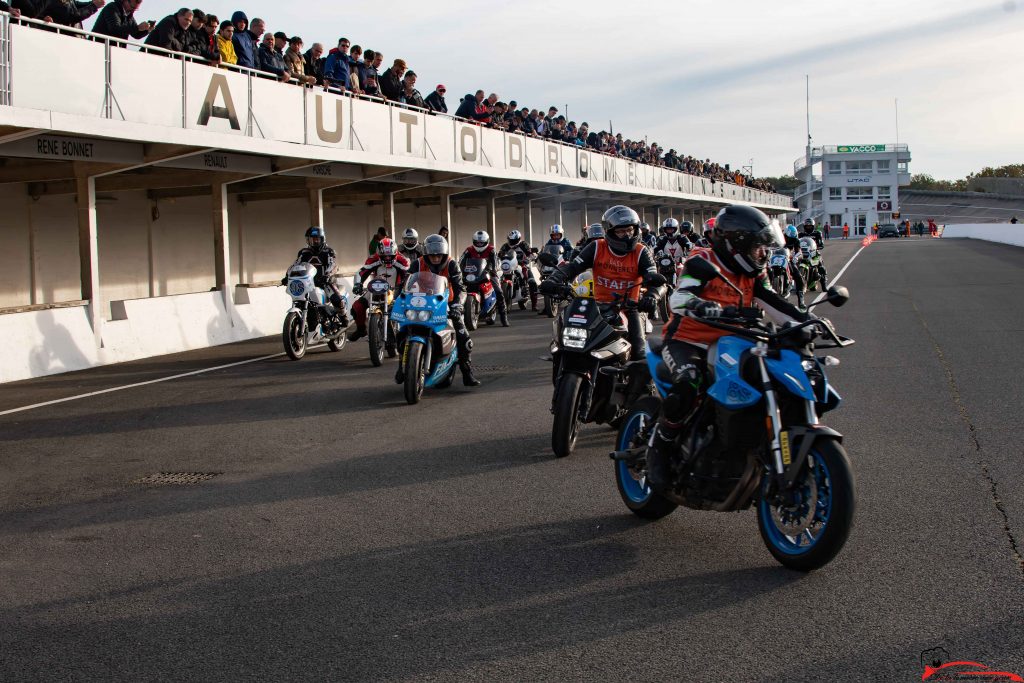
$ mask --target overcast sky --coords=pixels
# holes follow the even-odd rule
[[[647,137],[667,148],[739,167],[752,162],[756,175],[788,174],[806,144],[805,73],[810,75],[811,131],[815,144],[870,144],[896,141],[895,99],[899,98],[899,137],[913,152],[912,172],[953,179],[990,164],[1024,163],[1024,0],[665,0],[562,2],[519,0],[515,3],[405,0],[371,3],[244,1],[244,5],[204,4],[198,6],[225,19],[237,8],[266,19],[268,28],[334,47],[339,37],[385,53],[385,66],[401,56],[419,76],[417,86],[425,97],[438,82],[448,86],[448,108],[453,111],[462,95],[480,88],[537,109],[555,104],[572,119],[599,130],[610,125],[628,137]],[[179,6],[167,0],[145,0],[139,18],[160,18]]]

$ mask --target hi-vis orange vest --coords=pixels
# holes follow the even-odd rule
[[[452,260],[448,258],[441,271],[444,274],[439,274],[439,276],[449,280],[448,293],[448,302],[450,306],[454,299],[453,289],[452,289],[448,275],[450,265]],[[426,255],[419,258],[419,272],[428,272],[433,273],[430,267],[431,265],[427,260]]]
[[[639,258],[645,247],[638,243],[632,252],[621,257],[612,252],[604,240],[598,240],[593,269],[594,299],[602,303],[610,303],[626,299],[639,300],[641,277],[639,270]]]
[[[728,332],[711,327],[692,318],[674,314],[675,318],[666,328],[666,336],[676,340],[703,346],[707,346],[722,336],[727,336]],[[718,258],[710,248],[694,248],[687,261],[697,258],[703,258],[717,265],[724,276],[743,292],[743,305],[751,307],[755,288],[755,278],[731,273]],[[705,283],[700,298],[718,303],[724,306],[740,306],[740,295],[719,278]]]

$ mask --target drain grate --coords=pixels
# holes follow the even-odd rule
[[[133,481],[133,484],[153,486],[182,485],[191,485],[201,483],[221,474],[221,472],[160,472],[143,477]]]
[[[474,369],[483,372],[508,372],[512,370],[512,367],[508,366],[502,366],[498,365],[494,366],[482,365],[478,365],[474,364]]]

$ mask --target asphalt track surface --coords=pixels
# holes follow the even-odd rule
[[[830,375],[846,403],[826,420],[844,434],[857,476],[857,524],[844,551],[827,568],[805,576],[778,567],[760,541],[753,512],[718,514],[680,510],[655,524],[638,521],[622,505],[614,485],[608,427],[586,426],[575,455],[558,461],[549,452],[550,365],[543,360],[549,321],[516,310],[511,329],[487,328],[475,334],[482,388],[428,391],[420,406],[407,406],[392,379],[393,361],[373,369],[362,341],[336,354],[318,350],[297,363],[278,358],[0,416],[0,680],[429,680],[920,681],[922,651],[941,646],[952,656],[1024,675],[1024,501],[1021,409],[1024,336],[1024,250],[976,241],[913,239],[879,241],[865,249],[842,277],[854,297],[846,308],[822,311],[857,341]],[[0,386],[0,411],[276,353],[278,340],[267,340]],[[165,471],[223,473],[193,486],[155,487],[130,483],[146,475]],[[849,260],[861,243],[832,240],[824,253],[832,274]]]

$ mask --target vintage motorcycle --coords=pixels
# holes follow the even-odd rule
[[[805,291],[815,291],[820,283],[822,290],[827,287],[821,266],[821,256],[816,241],[811,237],[803,237],[799,239],[801,252],[798,266],[805,285]]]
[[[520,310],[525,309],[528,292],[526,283],[523,277],[521,265],[518,258],[519,252],[512,250],[501,253],[499,257],[499,268],[501,276],[501,285],[507,308],[514,302],[518,303]]]
[[[397,355],[397,334],[398,328],[395,322],[390,319],[390,314],[394,301],[394,293],[388,278],[381,276],[375,276],[366,284],[364,295],[367,299],[367,333],[371,362],[373,366],[381,366],[385,352],[390,359]]]
[[[310,346],[326,342],[331,351],[340,351],[347,343],[346,328],[342,326],[340,313],[329,300],[326,291],[315,284],[318,268],[315,262],[293,264],[286,273],[286,288],[293,301],[283,322],[282,339],[285,351],[292,360],[301,360]],[[348,307],[347,297],[342,294],[343,306]]]
[[[467,296],[464,308],[464,319],[466,327],[470,331],[476,330],[481,319],[488,325],[495,324],[497,313],[497,295],[487,267],[487,261],[482,258],[466,258],[464,264],[463,275]]]
[[[581,424],[592,423],[616,425],[633,401],[649,390],[650,376],[643,362],[630,362],[631,348],[625,311],[637,305],[624,294],[620,303],[610,304],[576,296],[577,287],[562,287],[560,292],[551,285],[545,287],[555,296],[568,299],[568,304],[554,325],[555,335],[550,347],[554,388],[551,407],[553,416],[552,449],[556,457],[567,457],[574,449]],[[659,286],[665,281],[652,278],[652,285]]]
[[[789,270],[790,256],[788,249],[784,248],[776,248],[768,259],[769,279],[773,290],[785,299],[789,296],[792,283]]]
[[[404,385],[404,394],[409,405],[418,403],[425,387],[445,388],[450,387],[457,367],[458,352],[454,328],[448,320],[448,310],[449,288],[447,279],[430,272],[418,272],[411,275],[404,285],[402,295],[395,300],[390,317],[399,326],[397,340],[400,351],[400,376]]]
[[[563,261],[565,256],[563,247],[555,244],[546,244],[538,255],[540,279],[541,283],[548,278]],[[554,298],[548,295],[544,295],[543,313],[550,318],[556,317],[557,309],[557,304]]]
[[[670,489],[653,491],[646,481],[646,451],[665,396],[671,389],[670,373],[661,358],[662,340],[648,341],[647,363],[660,395],[638,399],[621,424],[613,457],[617,488],[626,506],[639,517],[658,520],[681,505],[697,510],[734,511],[756,506],[761,538],[775,559],[789,568],[806,571],[822,567],[838,555],[852,527],[855,504],[853,472],[839,433],[821,423],[819,416],[838,407],[841,399],[829,382],[824,368],[839,364],[832,356],[815,357],[816,349],[847,347],[854,341],[837,335],[829,321],[817,318],[779,328],[764,320],[761,309],[742,307],[726,309],[727,317],[701,321],[731,334],[718,339],[707,351],[712,380],[706,395],[690,414],[678,444]],[[694,275],[705,281],[722,275],[709,261],[698,259],[687,267],[707,269]],[[850,298],[845,288],[833,287],[826,300],[839,307]]]

